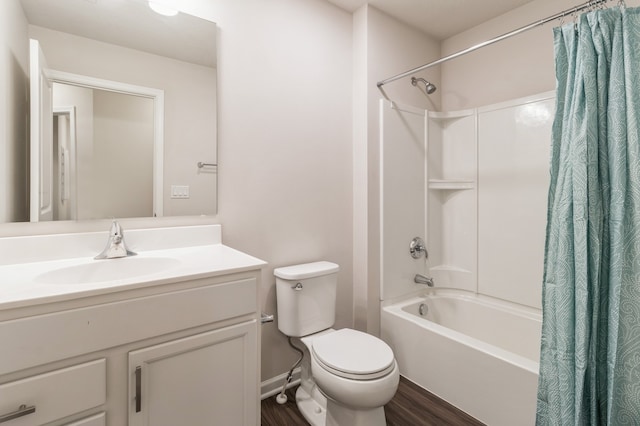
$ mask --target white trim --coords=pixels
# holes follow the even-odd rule
[[[45,134],[44,129],[48,129],[54,116],[49,117],[52,105],[52,88],[45,57],[37,40],[30,39],[29,54],[30,98],[30,138],[29,142],[30,152],[30,222],[37,222],[42,219],[51,220],[53,216],[51,195],[48,207],[43,205],[43,195],[48,189],[48,194],[52,195],[52,183],[50,178],[46,190],[43,183],[42,168],[42,162],[44,139],[53,137],[51,133]]]
[[[47,74],[51,80],[58,83],[69,84],[82,87],[91,88],[144,97],[153,99],[154,103],[154,143],[153,166],[153,216],[163,216],[163,187],[164,133],[164,90],[109,80],[101,79],[57,70],[49,69]]]
[[[261,400],[268,398],[277,394],[281,392],[282,386],[286,380],[288,373],[287,372],[262,382],[261,385]],[[294,369],[293,378],[291,382],[287,384],[286,389],[296,386],[300,383],[301,370],[298,366],[298,368]]]
[[[48,74],[49,78],[54,81],[60,83],[70,84],[83,87],[92,88],[96,88],[104,90],[153,98],[164,95],[164,90],[141,86],[115,81],[103,79],[77,74],[52,69],[48,69]]]

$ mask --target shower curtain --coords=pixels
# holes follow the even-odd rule
[[[557,107],[552,136],[551,174],[543,289],[543,326],[537,412],[537,425],[640,425],[640,132],[640,8],[616,8],[591,12],[579,17],[577,23],[554,29],[557,85]]]

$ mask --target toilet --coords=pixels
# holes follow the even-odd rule
[[[384,405],[390,401],[396,392],[399,381],[399,370],[392,350],[385,342],[372,335],[348,328],[334,330],[338,264],[321,261],[275,269],[278,317],[278,329],[287,336],[299,339],[304,354],[301,369],[301,382],[296,393],[296,403],[302,414],[312,426],[386,426]]]

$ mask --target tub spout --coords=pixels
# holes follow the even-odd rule
[[[433,287],[434,283],[433,278],[424,276],[425,275],[420,274],[416,274],[414,278],[414,282],[418,284],[423,284],[428,286],[429,287]]]

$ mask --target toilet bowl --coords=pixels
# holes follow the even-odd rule
[[[379,338],[363,332],[347,328],[336,330],[332,328],[335,318],[335,300],[338,266],[329,262],[317,262],[275,269],[279,325],[279,329],[288,336],[299,339],[304,353],[301,368],[301,383],[296,393],[296,402],[302,414],[312,426],[385,426],[384,405],[391,400],[397,389],[399,381],[399,370],[391,348]]]
[[[386,423],[383,406],[391,400],[397,389],[399,380],[399,371],[391,348],[381,340],[371,335],[351,329],[342,329],[317,336],[300,339],[308,346],[311,342],[310,353],[311,375],[322,393],[327,399],[326,425],[351,425],[384,426]]]

